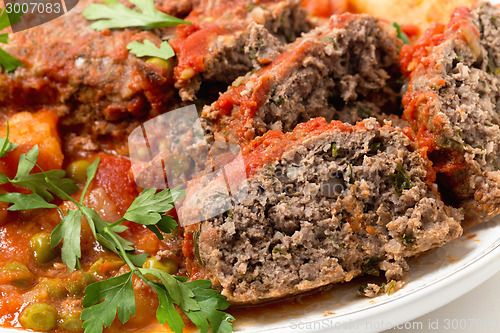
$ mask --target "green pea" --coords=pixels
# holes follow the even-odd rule
[[[89,269],[90,270],[88,271],[97,276],[106,278],[110,276],[112,272],[113,272],[117,270],[125,264],[124,261],[114,258],[100,258],[94,262]]]
[[[67,292],[63,282],[60,278],[44,278],[38,283],[37,288],[42,289],[46,291],[48,296],[54,298],[63,298],[66,296]]]
[[[31,249],[35,258],[36,262],[39,264],[45,264],[49,263],[57,257],[60,251],[56,248],[51,248],[50,237],[50,233],[38,233],[31,237],[30,242]]]
[[[90,284],[96,281],[95,277],[91,273],[83,271],[77,271],[72,274],[68,279],[66,283],[65,287],[68,292],[69,296],[78,296],[83,294],[86,287]]]
[[[25,288],[29,287],[34,283],[35,277],[33,273],[31,273],[27,266],[19,262],[11,262],[2,267],[0,273],[5,281],[11,284],[20,288]]]
[[[86,160],[79,160],[71,163],[66,167],[67,176],[72,179],[77,183],[83,183],[86,181],[87,177],[87,172],[86,174],[87,169],[91,164],[92,163]]]
[[[169,274],[176,274],[178,271],[178,265],[172,260],[168,259],[164,259],[160,261],[159,261],[154,257],[152,257],[147,260],[144,263],[142,267],[145,268],[153,269],[157,269],[165,272]],[[146,277],[151,281],[159,283],[159,279],[154,276],[150,274],[146,274]]]
[[[26,308],[22,314],[19,319],[20,322],[24,328],[31,329],[39,331],[48,331],[56,327],[57,321],[57,310],[53,306],[43,303],[38,303],[30,306]]]
[[[83,321],[80,319],[81,313],[77,312],[78,313],[72,313],[61,317],[59,321],[59,326],[65,330],[67,331],[74,332],[78,332],[82,330],[82,327]]]
[[[174,65],[172,59],[170,59],[166,60],[161,58],[154,57],[147,60],[146,63],[154,64],[162,68],[166,68],[169,74],[171,74],[173,71]]]

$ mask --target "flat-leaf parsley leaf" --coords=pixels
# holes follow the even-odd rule
[[[100,31],[104,29],[136,27],[147,30],[150,29],[164,27],[172,27],[181,24],[188,24],[189,22],[183,20],[164,13],[156,9],[153,0],[131,0],[129,1],[140,10],[131,9],[125,6],[116,0],[104,0],[104,4],[92,4],[84,10],[83,15],[87,20],[97,20],[90,25],[91,28]]]
[[[167,60],[175,55],[175,54],[172,48],[168,43],[169,42],[164,41],[160,44],[160,48],[156,47],[157,46],[147,39],[142,43],[135,41],[130,43],[126,46],[130,53],[134,54],[138,57],[143,57],[145,56],[161,58]]]

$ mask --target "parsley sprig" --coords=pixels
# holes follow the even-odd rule
[[[402,29],[400,25],[396,22],[394,22],[393,21],[392,26],[396,28],[397,32],[397,36],[403,43],[404,44],[410,44],[410,42],[409,38],[406,34]]]
[[[130,43],[126,46],[130,53],[134,54],[138,57],[145,57],[143,56],[156,57],[161,58],[166,60],[174,56],[175,54],[171,46],[165,40],[161,43],[159,49],[155,44],[150,41],[146,39],[143,43],[136,41]]]
[[[4,50],[0,48],[0,68],[4,68],[7,72],[11,72],[17,68],[23,66],[23,63],[13,56],[8,53]],[[13,13],[8,15],[6,10],[2,10],[4,11],[0,15],[0,31],[20,21],[20,14]],[[0,34],[0,43],[8,44],[8,33]]]
[[[133,254],[135,250],[132,243],[118,235],[128,229],[122,222],[127,221],[145,225],[162,240],[162,232],[169,233],[178,226],[172,217],[163,214],[174,207],[174,202],[185,194],[178,188],[158,192],[156,189],[146,189],[134,200],[122,218],[113,223],[103,220],[97,212],[82,203],[98,168],[99,158],[87,168],[87,181],[78,202],[71,196],[79,189],[71,180],[66,178],[63,170],[44,171],[36,163],[39,151],[37,145],[27,153],[20,156],[16,176],[12,179],[0,173],[0,184],[10,183],[30,189],[32,193],[8,193],[0,195],[0,201],[13,203],[8,209],[12,211],[42,208],[57,208],[63,218],[53,231],[51,237],[51,247],[58,246],[62,240],[61,257],[70,270],[80,266],[79,261],[81,257],[80,237],[82,217],[86,219],[95,237],[103,247],[119,255],[130,268],[129,272],[109,279],[90,284],[85,290],[83,301],[84,310],[81,316],[85,333],[101,333],[104,327],[110,326],[117,315],[122,324],[127,322],[136,310],[133,283],[134,275],[156,291],[159,301],[156,317],[161,324],[167,324],[175,333],[181,333],[185,325],[176,306],[204,333],[211,327],[213,332],[223,333],[232,332],[232,316],[223,312],[229,305],[225,297],[210,289],[211,285],[210,281],[202,280],[187,282],[187,278],[174,276],[160,270],[140,267],[149,257],[145,254]],[[0,138],[0,158],[15,149],[16,145],[8,141],[9,130],[7,125],[7,138]],[[55,197],[71,201],[77,209],[70,209],[65,213],[56,205],[51,202]],[[36,166],[41,172],[31,173]],[[148,276],[157,277],[157,281],[153,282]]]
[[[156,9],[153,0],[131,0],[129,1],[139,9],[137,10],[129,8],[116,0],[103,0],[105,4],[92,4],[84,10],[83,15],[87,20],[92,20],[97,21],[90,25],[91,28],[100,31],[104,29],[124,28],[135,27],[145,30],[164,27],[171,27],[183,24],[188,24],[192,23],[164,13]],[[136,41],[129,43],[127,46],[131,53],[139,57],[149,56],[161,58],[167,60],[175,55],[168,42],[164,41],[161,43],[159,48],[150,41],[146,39],[143,43]]]
[[[100,31],[104,29],[120,28],[137,27],[145,30],[163,27],[172,27],[181,24],[188,24],[189,22],[164,13],[156,9],[153,0],[130,0],[131,3],[137,7],[141,11],[128,8],[116,0],[104,0],[104,4],[92,4],[84,10],[83,15],[87,20],[97,20],[89,26],[93,29]]]

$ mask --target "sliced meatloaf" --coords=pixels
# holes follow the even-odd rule
[[[225,213],[185,228],[184,253],[188,259],[188,269],[193,277],[209,279],[233,303],[253,303],[299,293],[333,283],[349,281],[360,274],[384,275],[388,279],[400,279],[408,268],[406,258],[440,246],[462,234],[460,210],[446,206],[439,198],[435,186],[427,183],[429,162],[400,130],[387,126],[381,128],[373,118],[352,126],[336,121],[329,124],[321,117],[295,127],[293,132],[270,131],[242,149],[248,178],[239,191],[247,193]],[[198,188],[195,180],[188,184],[186,199],[180,212],[182,220],[190,215],[203,215],[206,208],[192,212],[193,202],[200,199]],[[216,178],[206,185],[208,205],[218,206],[223,199],[216,191],[226,179],[231,179],[233,167],[226,168],[227,175]]]
[[[218,0],[202,0],[185,19],[193,24],[182,25],[177,28],[177,38],[172,40],[171,44],[176,53],[178,64],[174,71],[175,75],[176,85],[183,100],[193,100],[202,83],[217,82],[227,84],[231,83],[237,77],[246,73],[252,69],[252,60],[255,54],[245,52],[245,45],[250,35],[248,27],[251,22],[261,25],[283,42],[292,41],[303,32],[309,30],[309,26],[304,9],[300,7],[300,0],[265,0],[261,1],[241,0],[230,1]],[[267,47],[268,39],[260,39],[253,48]]]
[[[399,87],[396,82],[399,77],[398,42],[394,28],[371,17],[364,15],[342,14],[331,18],[328,24],[314,30],[288,45],[285,50],[269,64],[234,81],[231,87],[211,106],[205,107],[202,113],[208,134],[215,135],[215,140],[239,143],[246,143],[270,130],[290,131],[299,123],[320,116],[330,120],[334,119],[353,123],[364,118],[381,114],[381,109],[389,113],[398,108]]]
[[[4,49],[22,61],[25,66],[17,68],[13,73],[0,72],[0,112],[7,113],[36,109],[42,107],[55,108],[61,118],[60,123],[78,134],[73,143],[83,149],[95,149],[97,141],[104,141],[101,136],[108,135],[124,140],[127,134],[124,130],[136,119],[145,119],[150,113],[157,114],[173,107],[172,101],[175,96],[172,76],[168,69],[148,63],[132,54],[125,48],[127,44],[136,40],[140,41],[147,39],[159,45],[161,39],[151,32],[135,30],[118,30],[97,32],[88,27],[89,22],[83,18],[82,11],[91,1],[83,1],[69,13],[46,24],[12,35]]]
[[[402,48],[402,67],[409,77],[409,87],[404,99],[404,117],[410,122],[415,138],[421,149],[427,153],[437,174],[437,180],[451,201],[466,209],[466,220],[471,223],[475,223],[487,220],[500,212],[500,62],[500,10],[486,2],[482,2],[472,9],[464,7],[456,9],[448,26],[437,25],[429,30],[414,46]]]

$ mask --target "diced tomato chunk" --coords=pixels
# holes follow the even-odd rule
[[[130,172],[131,164],[128,159],[121,157],[113,156],[105,153],[101,153],[98,155],[100,161],[95,180],[97,186],[102,187],[115,204],[119,214],[124,214],[133,201],[138,196],[138,191],[134,180]]]

